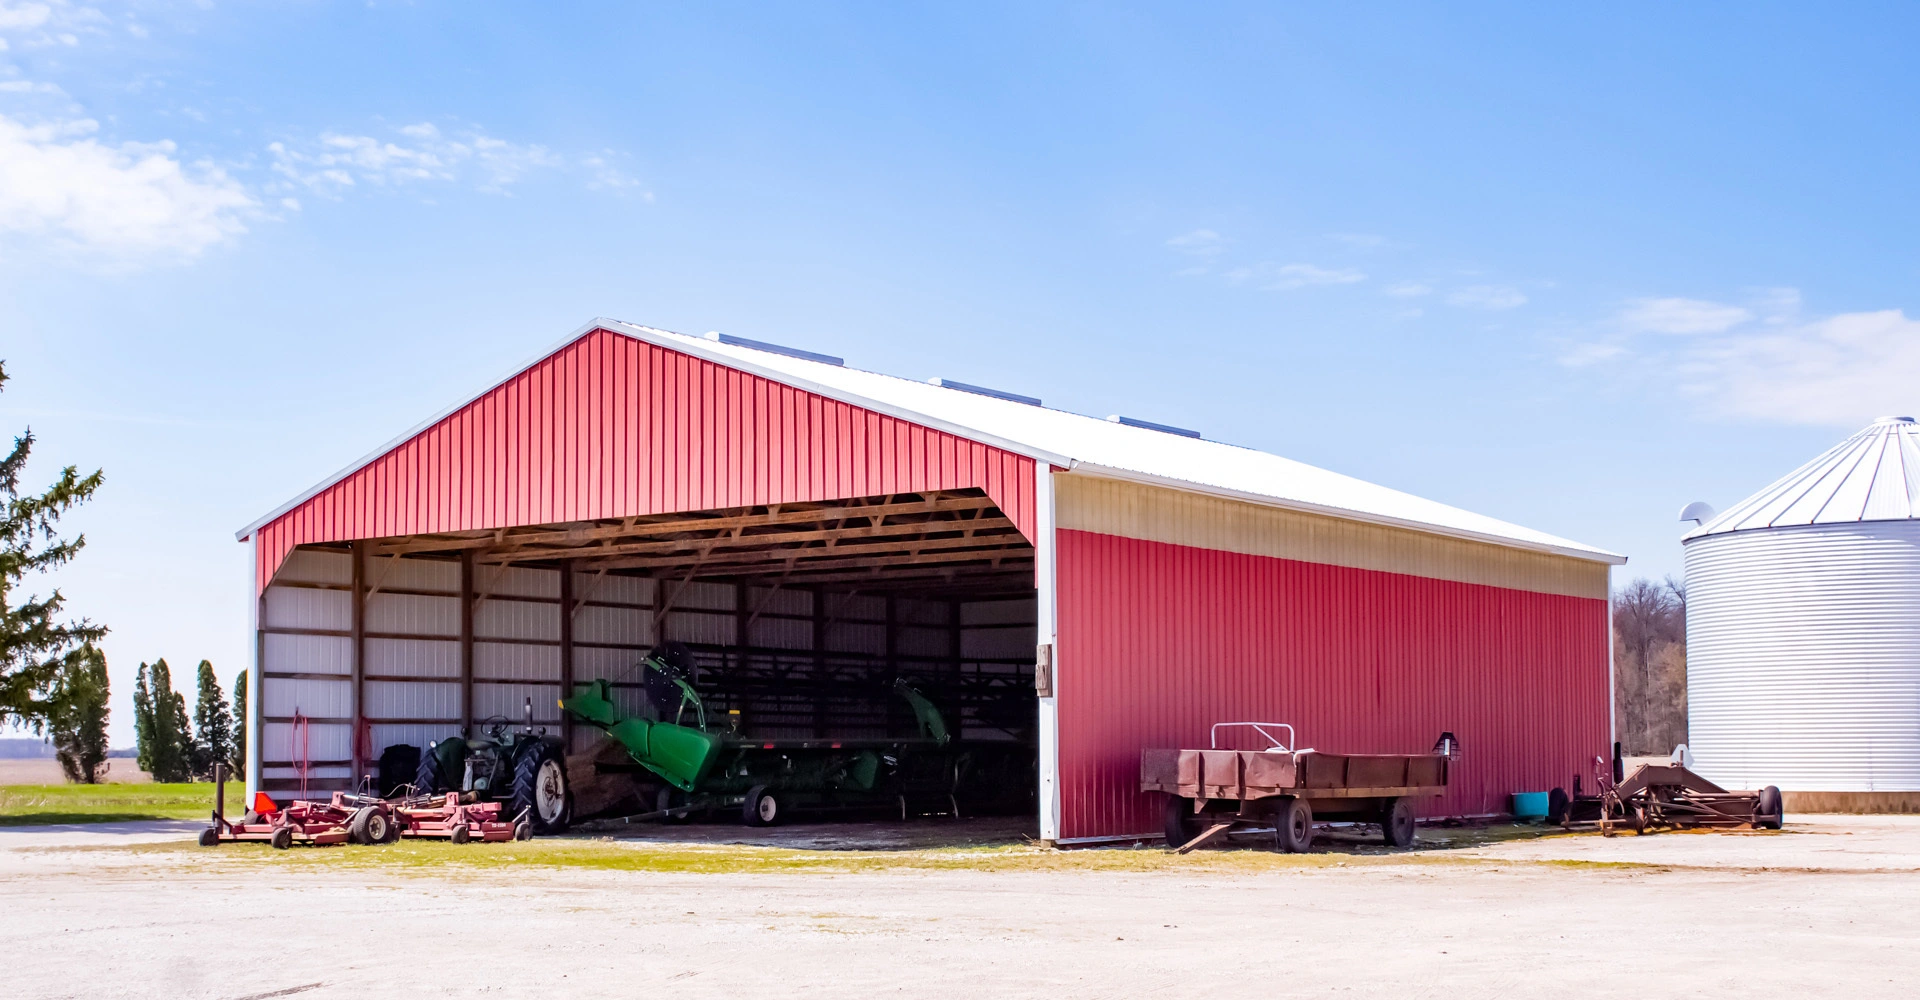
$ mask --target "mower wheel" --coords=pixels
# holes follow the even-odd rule
[[[349,827],[349,838],[352,843],[360,845],[372,845],[389,843],[395,830],[391,817],[383,809],[373,806],[364,806],[354,812]]]
[[[451,843],[457,845],[466,844],[470,838],[470,829],[468,825],[464,824],[457,824],[451,828],[449,838]]]
[[[515,824],[513,831],[513,839],[517,841],[527,841],[531,839],[533,835],[533,828],[531,822],[527,820],[522,820]]]
[[[269,842],[272,847],[277,850],[285,850],[290,848],[292,844],[292,830],[288,827],[280,827],[272,832]]]
[[[1759,791],[1755,812],[1759,826],[1769,829],[1777,830],[1782,828],[1784,819],[1784,806],[1782,794],[1776,786],[1767,786]]]
[[[563,834],[569,826],[572,803],[571,787],[566,773],[563,755],[555,744],[542,741],[522,751],[515,761],[512,799],[508,811],[513,816],[526,815],[532,823],[534,832],[541,835]]]
[[[781,806],[777,798],[763,785],[755,785],[747,792],[742,808],[742,818],[747,825],[758,827],[772,826],[780,820]]]
[[[1314,835],[1312,812],[1310,805],[1305,800],[1297,798],[1285,798],[1280,805],[1276,825],[1276,846],[1280,851],[1288,853],[1304,853],[1310,851]]]
[[[1187,797],[1169,794],[1164,805],[1164,831],[1168,848],[1179,848],[1199,834],[1197,818],[1193,809],[1193,800]]]
[[[1383,804],[1380,822],[1385,843],[1392,847],[1402,848],[1411,846],[1415,841],[1416,825],[1411,806],[1406,797],[1395,797]]]
[[[202,831],[198,836],[198,842],[199,846],[206,847],[218,846],[219,838],[217,830],[211,827]]]

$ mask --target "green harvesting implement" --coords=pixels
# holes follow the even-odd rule
[[[623,746],[634,762],[669,787],[647,818],[681,818],[693,813],[738,806],[749,825],[770,825],[793,811],[897,807],[903,816],[913,808],[931,805],[937,813],[1010,808],[1031,800],[1033,753],[1024,743],[1002,741],[967,744],[954,740],[939,710],[908,683],[898,681],[893,690],[911,706],[917,723],[915,736],[874,738],[762,739],[708,724],[703,698],[676,668],[657,655],[641,664],[653,718],[626,715],[614,701],[612,685],[602,678],[579,688],[559,705],[578,718],[602,729]]]

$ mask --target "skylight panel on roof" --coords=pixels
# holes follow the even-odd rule
[[[928,380],[930,384],[940,387],[962,391],[1034,406],[1041,406],[1043,401],[1039,398],[1026,396],[1004,391],[941,378],[933,378]]]
[[[1199,431],[1149,421],[1117,414],[1107,416],[1107,421],[1127,426],[1139,428],[1191,438],[1198,439],[1202,437]]]
[[[717,331],[710,331],[704,335],[704,339],[732,346],[738,346],[841,367],[845,364],[843,358],[721,333]]]

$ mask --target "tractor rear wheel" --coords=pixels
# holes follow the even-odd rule
[[[557,745],[542,741],[522,751],[515,762],[513,788],[510,810],[514,822],[523,816],[531,822],[534,834],[549,835],[563,833],[569,827],[572,798],[563,758]]]
[[[750,826],[762,827],[774,825],[780,820],[782,809],[780,802],[764,785],[755,785],[747,792],[742,807],[742,816],[745,823]]]
[[[445,784],[440,778],[436,755],[430,750],[422,754],[415,774],[414,783],[415,793],[419,795],[435,795],[444,790]]]

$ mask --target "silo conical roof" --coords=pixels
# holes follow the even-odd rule
[[[1920,516],[1920,427],[1911,416],[1882,417],[1806,464],[1731,507],[1683,537],[1683,541],[1735,531],[1805,525],[1913,519]]]

